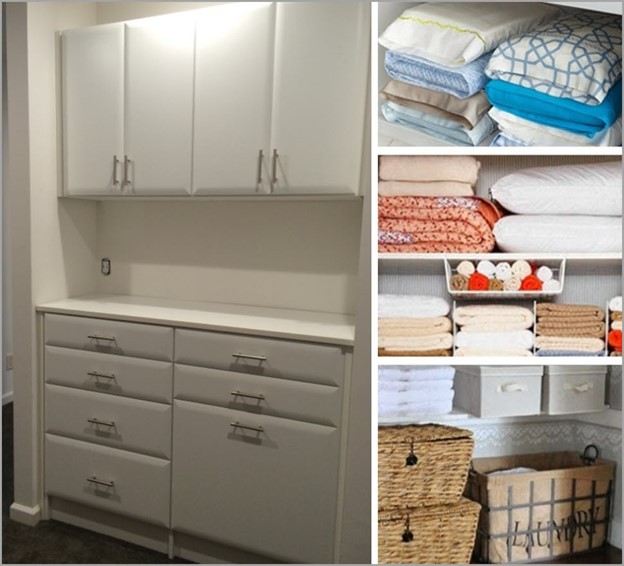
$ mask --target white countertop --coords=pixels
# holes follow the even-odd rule
[[[184,327],[282,338],[347,346],[354,344],[355,319],[352,315],[238,305],[188,301],[124,295],[88,295],[49,302],[37,307],[37,312],[62,314]]]

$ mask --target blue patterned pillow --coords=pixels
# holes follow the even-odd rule
[[[622,75],[622,16],[588,11],[575,12],[538,27],[533,32],[514,37],[500,45],[493,54],[486,70],[488,76],[528,88],[560,98],[567,98],[591,105],[599,105]]]

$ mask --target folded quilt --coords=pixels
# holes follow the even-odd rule
[[[378,314],[379,318],[406,318],[404,317],[427,319],[447,316],[449,312],[450,308],[449,304],[443,299],[439,297],[423,295],[404,295],[380,294],[378,297]]]
[[[463,65],[492,50],[507,39],[526,32],[543,23],[552,20],[560,14],[560,8],[542,3],[499,3],[493,11],[491,4],[484,2],[453,2],[447,3],[431,2],[424,3],[408,8],[386,29],[379,39],[379,43],[387,48],[420,56],[449,65]]]
[[[379,196],[423,196],[434,197],[445,196],[450,197],[459,196],[463,196],[467,197],[474,196],[474,190],[471,184],[454,181],[440,181],[420,182],[398,181],[379,181],[378,186],[378,192]]]
[[[499,80],[493,80],[488,83],[486,89],[487,96],[494,107],[539,124],[556,128],[592,138],[613,124],[621,114],[622,106],[621,78],[599,105],[593,106],[569,99],[559,98],[521,86]]]
[[[590,357],[603,356],[605,355],[603,350],[590,351],[570,350],[541,349],[537,351],[535,355],[539,357],[574,357],[581,356]]]
[[[529,329],[533,324],[533,312],[526,308],[514,305],[469,305],[456,308],[454,314],[454,319],[455,323],[461,326],[470,325],[484,325],[484,324],[514,325],[516,329]]]
[[[603,101],[621,77],[622,39],[622,16],[589,11],[575,12],[505,41],[493,53],[486,71],[491,78],[499,79],[559,98],[572,100],[591,105],[596,105]]]
[[[605,335],[605,324],[602,322],[585,322],[581,323],[569,322],[551,322],[538,319],[536,326],[536,333],[541,336],[562,337],[591,337],[598,338]]]
[[[571,304],[549,303],[544,302],[537,304],[536,310],[538,318],[547,316],[551,319],[558,318],[567,319],[571,320],[577,318],[586,319],[586,317],[593,317],[599,321],[605,320],[605,313],[602,308],[592,305],[577,305]]]
[[[619,146],[622,142],[622,121],[621,116],[610,126],[598,132],[591,138],[584,135],[575,134],[562,129],[546,126],[520,117],[500,109],[493,107],[489,112],[490,117],[496,122],[501,132],[500,136],[504,136],[509,143],[501,143],[497,145],[524,146],[567,146],[596,147]]]
[[[383,318],[378,320],[378,331],[380,336],[421,336],[442,333],[451,331],[451,321],[445,317],[438,317],[434,318]]]
[[[380,366],[378,371],[379,381],[389,381],[393,380],[406,381],[445,381],[452,380],[455,375],[455,368],[448,366]]]
[[[449,333],[442,333],[425,336],[412,336],[408,337],[398,336],[379,336],[378,341],[378,346],[387,350],[399,350],[422,351],[436,349],[447,349],[452,347],[453,341],[453,336]]]
[[[505,357],[517,356],[522,357],[529,357],[533,355],[531,351],[526,349],[516,349],[506,348],[502,349],[488,348],[459,348],[454,353],[454,357],[488,357],[493,356],[500,357],[504,356]]]
[[[452,355],[450,349],[438,349],[422,351],[396,350],[391,350],[383,348],[378,348],[378,356],[392,356],[415,357],[448,357]]]
[[[524,349],[529,350],[533,347],[533,333],[528,330],[522,330],[499,332],[486,332],[482,333],[472,332],[468,333],[461,330],[456,334],[456,347],[460,349],[465,348],[486,350],[508,350],[520,350]]]
[[[378,241],[380,252],[415,252],[419,253],[470,252],[490,252],[494,247],[495,243],[492,231],[493,224],[500,218],[501,212],[490,202],[480,198],[456,197],[431,198],[427,197],[380,197],[378,201],[378,222],[379,226]]]
[[[535,346],[540,350],[565,351],[604,352],[605,344],[604,340],[596,338],[570,337],[558,337],[538,336],[535,340]]]
[[[379,159],[379,176],[381,180],[394,181],[429,182],[442,182],[453,181],[473,186],[477,183],[480,166],[480,162],[472,156],[403,156],[381,155]]]
[[[466,146],[477,146],[495,130],[495,124],[488,114],[484,114],[480,121],[473,127],[469,129],[455,121],[450,120],[425,112],[403,106],[394,102],[385,102],[381,108],[382,113],[389,122],[397,123],[451,143]]]
[[[466,99],[483,90],[488,81],[485,71],[491,54],[487,53],[479,58],[461,67],[446,67],[434,62],[421,58],[387,50],[385,57],[385,65],[386,71],[391,78],[410,84],[449,94],[461,99]]]
[[[391,80],[385,85],[380,94],[384,98],[404,106],[439,115],[450,120],[456,120],[465,127],[470,129],[476,125],[487,111],[492,107],[483,90],[466,99],[461,99],[452,95],[395,80]]]

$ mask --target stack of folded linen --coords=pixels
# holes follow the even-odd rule
[[[491,145],[600,146],[621,145],[622,124],[621,119],[622,103],[621,74],[622,16],[589,11],[567,10],[557,19],[505,41],[493,52],[485,72],[492,80],[487,84],[486,94],[493,106],[489,114],[496,121],[501,132]]]
[[[493,232],[499,249],[506,252],[533,253],[617,253],[622,251],[622,177],[620,161],[534,168],[517,171],[498,180],[491,188],[492,198],[501,206],[514,214],[502,217],[496,224]]]
[[[451,322],[447,316],[450,309],[449,304],[442,298],[430,296],[401,295],[381,294],[378,299],[378,340],[379,356],[449,356],[452,345]]]
[[[454,322],[460,329],[456,336],[454,356],[532,356],[533,340],[533,334],[531,330],[534,320],[533,313],[529,309],[513,305],[491,304],[489,305],[473,305],[458,307],[454,313]]]
[[[498,3],[494,11],[488,2],[442,3],[430,2],[409,8],[386,29],[379,39],[379,43],[388,49],[385,56],[385,68],[392,80],[382,89],[381,96],[385,101],[380,109],[387,120],[413,128],[454,144],[473,146],[482,143],[495,129],[494,121],[486,114],[490,106],[483,92],[488,79],[485,72],[492,50],[511,37],[525,32],[555,18],[560,12],[559,8],[545,4],[525,3]]]
[[[536,340],[537,356],[604,356],[605,314],[602,308],[591,305],[575,305],[548,303],[537,303],[537,309]]]
[[[378,248],[380,252],[399,253],[490,252],[494,246],[493,226],[501,216],[500,210],[488,200],[470,195],[477,180],[480,163],[471,156],[418,156],[381,156],[380,161],[380,175],[378,209]]]
[[[613,297],[609,302],[609,324],[608,343],[610,356],[622,356],[622,296]]]
[[[455,369],[447,366],[386,366],[379,368],[378,389],[378,399],[379,417],[384,418],[400,417],[409,415],[446,414],[451,412],[454,394],[453,385]]]

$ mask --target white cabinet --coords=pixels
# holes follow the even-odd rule
[[[194,194],[201,195],[213,194],[270,193],[269,165],[274,45],[275,3],[244,3],[216,7],[204,13],[196,22],[197,42],[195,60],[196,76],[193,176]]]
[[[275,76],[271,151],[277,151],[277,159],[272,155],[272,165],[275,169],[274,193],[358,193],[366,104],[366,88],[368,72],[370,6],[365,3],[323,3],[294,2],[277,4]]]
[[[103,195],[121,191],[121,171],[124,152],[124,64],[124,24],[112,24],[90,28],[73,30],[62,33],[62,60],[64,188],[65,195]]]

